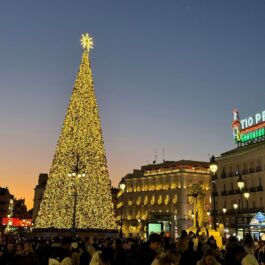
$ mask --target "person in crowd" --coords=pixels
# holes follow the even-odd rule
[[[179,265],[180,259],[180,252],[175,249],[169,249],[165,252],[167,253],[162,253],[156,257],[152,263],[152,265]],[[189,264],[188,262],[187,264]]]
[[[126,265],[133,265],[135,263],[136,255],[136,254],[138,243],[136,239],[135,239],[130,238],[126,240],[124,244],[124,249],[126,254],[127,260]]]
[[[71,255],[72,265],[80,265],[80,254],[78,246],[78,242],[72,242],[71,245]]]
[[[93,255],[96,251],[96,249],[94,245],[94,241],[92,237],[89,237],[85,238],[85,245],[86,249],[91,257],[91,259]]]
[[[149,236],[148,241],[141,244],[137,251],[136,256],[135,265],[150,265],[158,254],[159,248],[160,248],[162,243],[162,239],[160,235],[155,233],[154,233]]]
[[[187,249],[183,252],[181,253],[180,264],[181,265],[185,265],[187,264],[192,265],[196,265],[196,252],[194,250],[194,242],[191,237],[188,243],[188,249]]]
[[[113,250],[113,257],[111,263],[111,265],[122,265],[126,264],[127,260],[126,254],[124,249],[122,245],[122,240],[120,239],[114,239],[113,242],[113,246],[112,244]]]
[[[95,252],[93,256],[89,265],[110,265],[111,256],[110,258],[109,253],[104,247],[102,250],[99,250]]]
[[[233,250],[235,257],[235,261],[234,265],[259,265],[257,260],[254,255],[250,254],[246,252],[243,246],[239,245],[238,246],[233,248]]]
[[[92,257],[91,256],[87,250],[85,245],[86,244],[82,242],[80,245],[80,265],[89,265],[90,262]]]
[[[9,241],[4,249],[1,261],[1,265],[12,265],[14,264],[15,256],[14,243],[11,241]]]
[[[20,262],[21,258],[22,257],[24,253],[23,248],[23,244],[21,243],[17,243],[16,246],[16,248],[14,260],[14,264],[18,264],[22,263]]]
[[[32,245],[29,241],[25,241],[23,245],[23,254],[20,259],[20,265],[26,265],[24,264],[31,265],[39,265],[39,261],[38,257],[33,251]]]
[[[206,250],[202,259],[197,262],[197,265],[221,265],[215,258],[214,253],[212,249],[207,249],[209,250]]]
[[[250,254],[255,255],[255,244],[253,239],[251,235],[247,233],[245,236],[244,240],[243,241],[243,246],[246,252],[246,253]]]
[[[60,265],[72,265],[71,255],[70,253],[70,249],[71,239],[69,238],[64,238],[61,243],[60,257],[59,261],[60,259]]]

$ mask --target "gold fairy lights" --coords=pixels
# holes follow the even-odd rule
[[[82,34],[81,43],[84,49],[79,70],[75,82],[71,98],[56,149],[49,176],[46,188],[35,225],[36,228],[46,228],[69,229],[72,227],[74,196],[73,198],[75,188],[77,192],[76,221],[76,229],[98,229],[109,230],[116,229],[111,193],[111,190],[100,122],[93,83],[93,79],[88,57],[89,49],[93,49],[93,39],[87,34]],[[86,176],[81,176],[78,182],[75,181],[75,176],[69,176],[76,162],[76,157],[77,153],[80,158],[80,162],[82,165],[82,172]]]

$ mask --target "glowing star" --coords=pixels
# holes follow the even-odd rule
[[[85,33],[84,35],[83,33],[80,41],[81,41],[81,46],[82,44],[83,49],[87,49],[89,52],[89,49],[93,49],[93,38],[91,37],[89,37],[88,33]]]

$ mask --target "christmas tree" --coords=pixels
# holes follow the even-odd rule
[[[89,60],[89,49],[93,47],[93,42],[87,33],[82,35],[81,43],[84,49],[80,66],[74,86],[71,98],[56,149],[49,175],[46,187],[35,224],[35,228],[76,229],[109,230],[116,229],[114,217],[114,213],[111,192],[111,186],[108,172],[100,121],[98,111],[93,83],[92,73]]]

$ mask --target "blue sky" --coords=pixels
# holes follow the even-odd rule
[[[231,125],[233,108],[238,107],[242,119],[265,109],[264,98],[265,70],[265,1],[240,0],[178,1],[139,1],[65,1],[17,1],[0,2],[0,94],[0,117],[1,125],[0,136],[1,186],[8,186],[17,197],[26,197],[28,206],[32,204],[33,191],[39,172],[48,172],[72,90],[81,57],[82,51],[79,40],[82,33],[87,31],[94,39],[94,50],[90,52],[95,87],[100,113],[111,179],[115,185],[121,177],[144,164],[153,161],[157,152],[158,162],[162,161],[162,150],[165,149],[165,159],[170,160],[186,159],[209,160],[209,154],[217,155],[235,147],[232,137]]]

